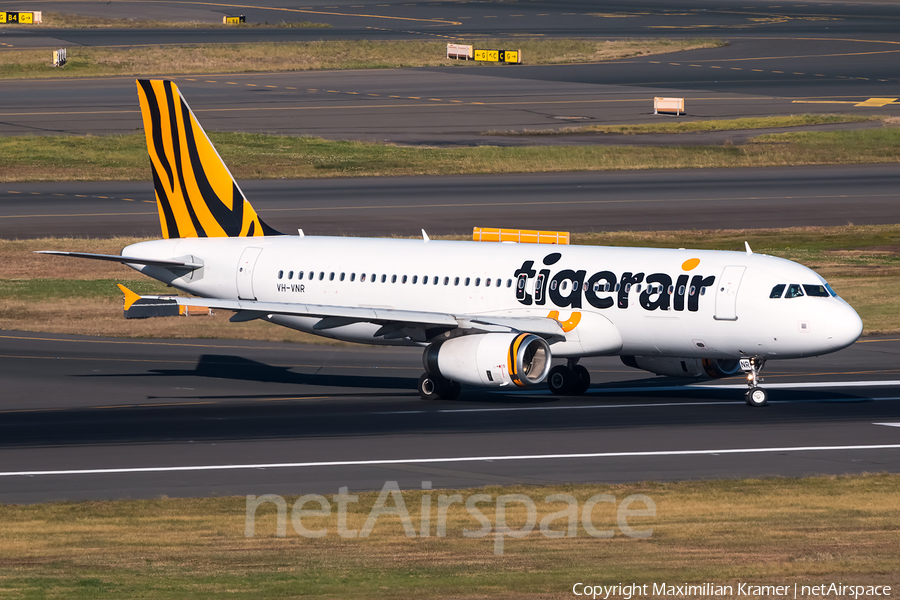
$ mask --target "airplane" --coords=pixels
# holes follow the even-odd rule
[[[625,365],[664,376],[720,378],[747,373],[746,403],[755,407],[765,406],[769,398],[760,374],[767,361],[822,355],[844,349],[857,341],[864,327],[858,314],[813,270],[788,260],[755,253],[745,244],[745,252],[431,240],[423,230],[421,239],[374,239],[281,234],[265,223],[246,198],[175,84],[166,80],[136,80],[163,238],[129,245],[118,256],[48,250],[43,253],[119,262],[193,296],[165,300],[185,307],[200,306],[234,311],[231,322],[259,320],[321,336],[366,344],[422,346],[424,371],[417,388],[422,399],[456,399],[463,384],[493,388],[519,389],[546,383],[552,394],[577,395],[587,392],[591,375],[578,361],[584,357],[619,355]],[[143,298],[121,286],[126,295],[126,308]],[[565,364],[551,365],[551,359],[565,359]]]

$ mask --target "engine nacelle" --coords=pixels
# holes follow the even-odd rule
[[[739,361],[735,359],[707,359],[662,357],[620,356],[622,362],[627,366],[648,371],[658,375],[676,377],[713,378],[721,378],[733,376],[740,371]]]
[[[525,333],[486,333],[466,335],[431,344],[425,351],[423,357],[425,369],[430,375],[440,375],[449,380],[476,385],[494,387],[513,385],[522,387],[541,383],[546,378],[551,366],[551,352],[548,342],[537,335]]]

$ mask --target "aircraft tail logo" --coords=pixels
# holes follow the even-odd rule
[[[153,177],[163,237],[168,238],[212,237],[248,237],[281,234],[264,223],[247,200],[175,84],[166,80],[136,80]]]

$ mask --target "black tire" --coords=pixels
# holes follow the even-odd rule
[[[445,384],[439,391],[440,398],[444,400],[452,400],[457,399],[461,392],[461,383],[454,381],[445,380]]]
[[[591,380],[589,371],[584,367],[580,365],[576,365],[573,370],[573,373],[575,380],[573,387],[570,393],[574,395],[583,395],[589,388]]]
[[[575,373],[565,365],[558,365],[550,370],[546,380],[549,390],[555,395],[568,395],[576,382]]]
[[[439,376],[435,377],[425,373],[420,377],[418,385],[418,391],[422,399],[427,400],[434,400],[438,399],[451,400],[455,399],[461,394],[461,384],[457,382],[448,380]]]
[[[439,391],[442,387],[440,381],[426,373],[419,377],[418,386],[418,393],[423,400],[436,400],[441,398]]]
[[[752,407],[762,407],[767,405],[768,401],[768,393],[765,389],[758,387],[753,387],[747,392],[746,399],[747,404]]]

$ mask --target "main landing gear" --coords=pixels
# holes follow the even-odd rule
[[[554,395],[581,395],[585,393],[589,387],[590,383],[590,375],[587,369],[581,365],[577,365],[578,358],[569,358],[566,365],[559,365],[551,369],[547,377],[547,386]]]
[[[452,400],[458,397],[461,391],[461,384],[457,382],[449,380],[439,375],[435,376],[425,373],[419,378],[418,389],[421,398],[425,400],[435,400],[439,399]]]
[[[747,376],[748,390],[746,394],[746,401],[749,406],[756,407],[762,407],[767,405],[769,397],[768,391],[759,386],[763,380],[760,373],[765,363],[765,359],[757,357],[746,359],[741,359],[741,369],[747,372]]]

